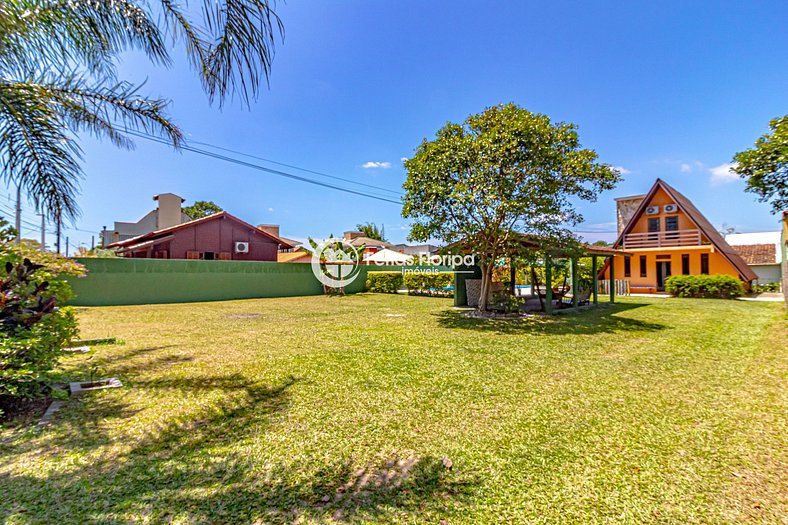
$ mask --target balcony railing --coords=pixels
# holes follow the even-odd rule
[[[623,249],[647,248],[672,247],[677,246],[697,246],[701,245],[701,235],[700,230],[695,229],[691,230],[683,230],[628,234],[624,237]]]

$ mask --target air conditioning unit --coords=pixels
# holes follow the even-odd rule
[[[650,206],[646,208],[646,214],[648,215],[652,215],[659,214],[659,206]]]
[[[240,254],[249,252],[249,242],[236,242],[234,243],[234,247],[235,253],[236,253]]]
[[[676,213],[678,210],[678,206],[675,204],[668,204],[664,205],[664,212],[667,213]]]

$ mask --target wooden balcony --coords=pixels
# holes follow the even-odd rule
[[[623,249],[652,248],[672,247],[681,246],[701,246],[701,233],[697,228],[692,230],[683,230],[628,234],[624,236]]]

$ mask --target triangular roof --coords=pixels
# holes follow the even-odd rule
[[[613,245],[613,247],[621,247],[625,235],[630,232],[651,201],[658,189],[661,189],[670,196],[679,207],[696,225],[703,234],[733,267],[737,270],[744,280],[749,281],[756,280],[758,277],[737,252],[727,243],[723,237],[689,199],[662,180],[658,178],[628,222]]]
[[[225,211],[223,211],[198,219],[148,233],[128,239],[110,244],[106,247],[125,247],[166,235],[182,229],[188,228],[203,223],[226,218],[278,243],[285,248],[294,248],[291,244],[236,217]]]

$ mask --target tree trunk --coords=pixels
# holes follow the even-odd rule
[[[487,312],[487,303],[489,292],[491,288],[491,280],[493,267],[493,263],[489,263],[481,262],[480,265],[482,272],[482,279],[480,296],[478,309],[483,312]]]

